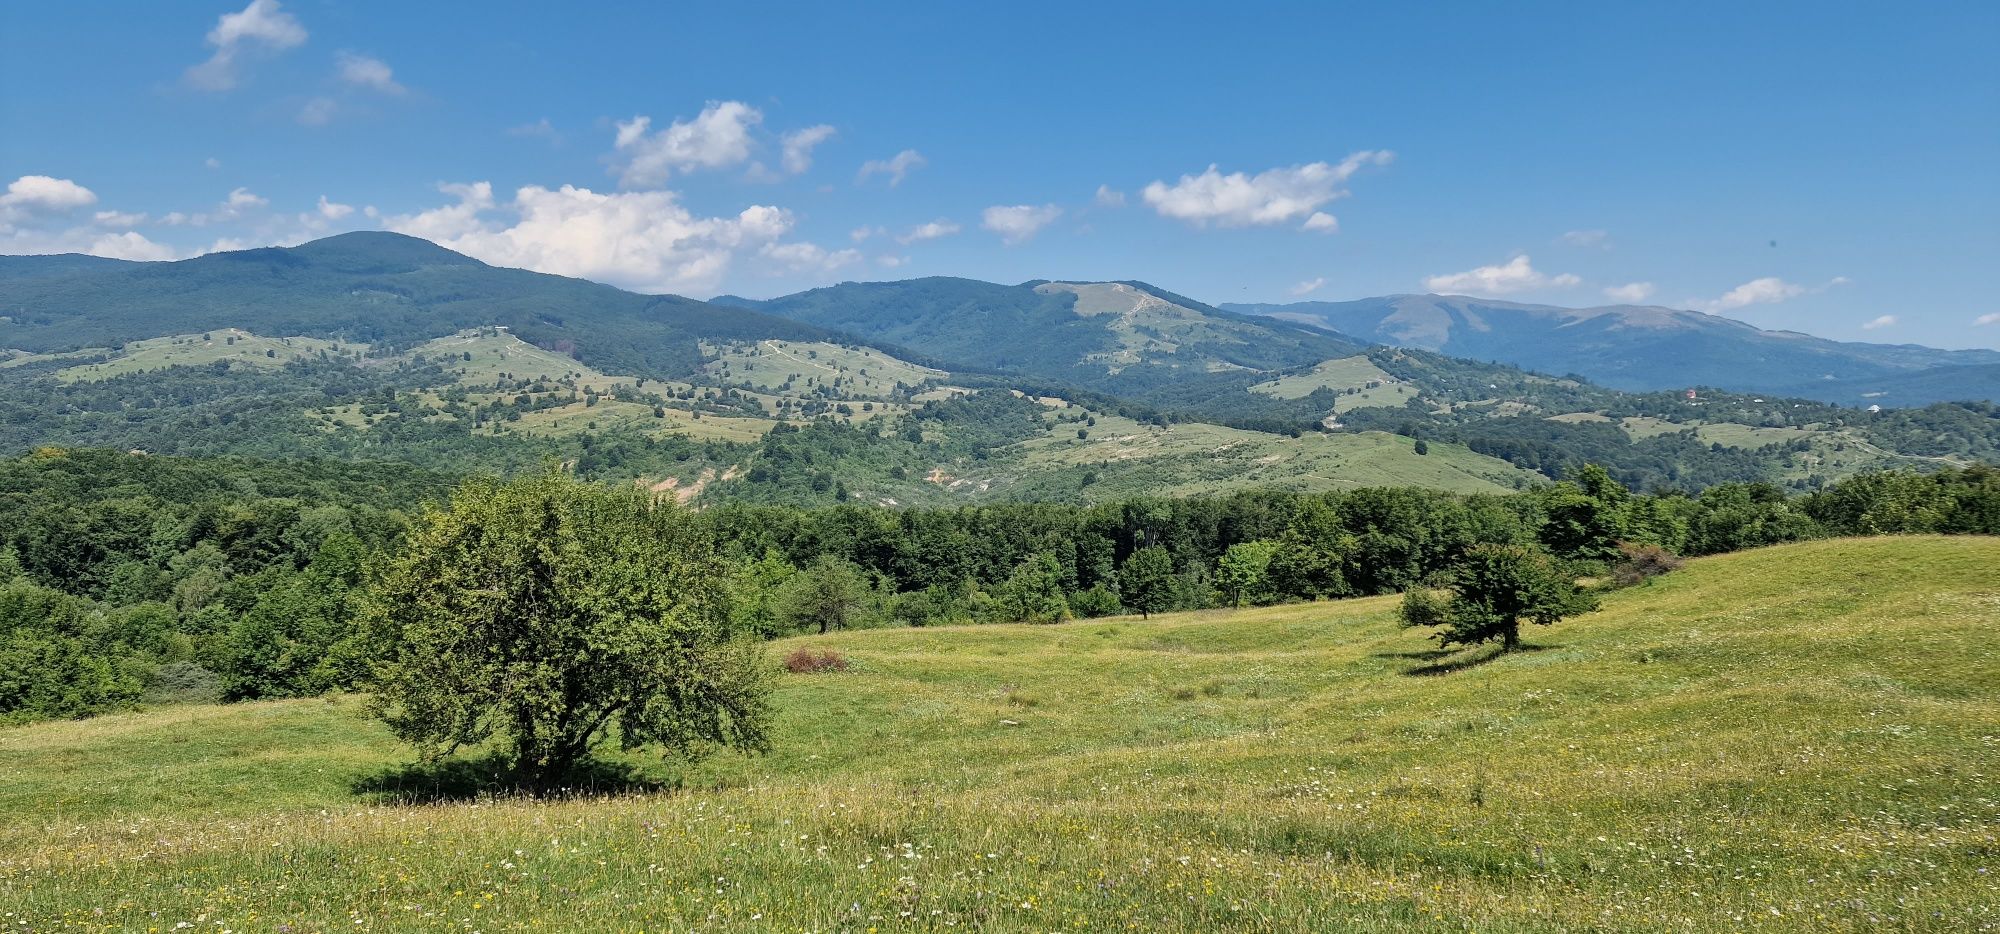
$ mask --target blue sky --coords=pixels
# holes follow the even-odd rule
[[[1266,4],[546,4],[441,5],[319,0],[129,3],[74,0],[0,7],[0,201],[0,252],[85,251],[159,259],[383,226],[428,236],[490,261],[592,278],[646,291],[766,296],[843,280],[956,274],[1009,283],[1034,278],[1141,279],[1211,302],[1337,299],[1432,289],[1580,306],[1631,298],[1846,339],[2000,348],[2000,55],[2000,3]]]

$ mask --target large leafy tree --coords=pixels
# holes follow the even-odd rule
[[[875,608],[875,594],[862,570],[850,561],[831,555],[822,555],[791,578],[783,590],[781,616],[792,628],[802,630],[816,626],[821,634],[831,631],[864,627],[872,621]]]
[[[497,736],[510,746],[514,767],[526,783],[545,786],[570,772],[612,726],[624,749],[653,744],[690,758],[721,745],[756,750],[766,747],[767,673],[758,645],[734,629],[726,603],[722,572],[692,518],[671,503],[639,492],[594,486],[553,471],[508,482],[476,481],[459,488],[447,507],[427,510],[411,529],[402,548],[381,570],[362,612],[373,652],[374,709],[391,728],[430,761]]]
[[[1436,637],[1442,646],[1471,645],[1499,639],[1507,652],[1520,647],[1519,627],[1524,621],[1544,626],[1596,608],[1595,598],[1577,586],[1574,579],[1543,550],[1515,545],[1481,544],[1470,549],[1461,560],[1446,572],[1450,593],[1442,598],[1424,588],[1407,592],[1400,611],[1407,625],[1438,627]]]

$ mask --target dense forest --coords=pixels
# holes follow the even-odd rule
[[[1389,593],[1420,586],[1478,544],[1514,544],[1544,549],[1583,574],[1600,573],[1636,545],[1692,556],[1825,536],[1899,533],[2000,534],[2000,468],[1865,474],[1802,496],[1765,483],[1713,485],[1700,493],[1633,493],[1603,469],[1587,465],[1544,487],[1509,495],[1457,495],[1399,487],[1319,495],[1259,492],[1176,499],[1141,498],[1089,506],[1029,503],[897,510],[850,503],[818,508],[744,502],[723,504],[691,514],[716,555],[737,624],[771,636],[819,628],[1033,621]],[[462,477],[392,464],[167,457],[88,449],[43,449],[0,465],[0,721],[80,716],[144,703],[312,695],[353,683],[352,620],[377,568],[419,512],[443,501]],[[820,449],[810,427],[775,440],[805,445],[771,470],[773,484],[837,482],[811,459]],[[1003,413],[946,407],[933,416],[974,419],[998,440],[1013,431]]]

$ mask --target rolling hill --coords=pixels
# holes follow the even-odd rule
[[[1146,931],[1983,930],[1999,923],[2000,885],[1989,870],[2000,811],[1988,784],[2000,721],[2000,664],[1988,646],[2000,541],[1919,537],[1821,541],[1699,560],[1648,585],[1608,595],[1601,611],[1528,634],[1531,651],[1489,659],[1478,649],[1446,657],[1394,621],[1394,597],[1074,624],[882,630],[783,640],[773,649],[836,649],[852,663],[847,672],[779,676],[774,751],[675,769],[633,759],[573,800],[487,798],[480,767],[419,768],[354,697],[183,707],[0,730],[0,901],[20,928],[530,929],[1041,930],[1099,918]]]
[[[1223,306],[1231,310],[1305,324],[1397,346],[1421,348],[1454,356],[1500,362],[1542,372],[1578,374],[1604,386],[1631,391],[1684,389],[1694,385],[1852,404],[1865,399],[1900,406],[2000,397],[2000,378],[1992,370],[1955,368],[2000,365],[2000,352],[1980,350],[1948,351],[1917,346],[1838,342],[1789,331],[1771,331],[1721,316],[1662,307],[1625,305],[1571,308],[1442,295],[1397,295],[1351,301]]]

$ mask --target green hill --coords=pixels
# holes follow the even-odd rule
[[[454,800],[468,776],[398,770],[407,758],[350,698],[181,708],[0,730],[0,902],[19,929],[529,929],[1498,931],[1987,930],[2000,923],[1994,741],[2000,734],[2000,657],[1991,646],[2000,540],[1967,537],[1822,541],[1700,560],[1649,585],[1609,595],[1601,611],[1528,635],[1534,650],[1493,659],[1436,655],[1422,637],[1393,623],[1393,598],[1061,625],[866,631],[777,643],[845,652],[851,671],[781,677],[776,751],[763,759],[722,758],[686,772],[650,771],[681,790],[561,801]]]

